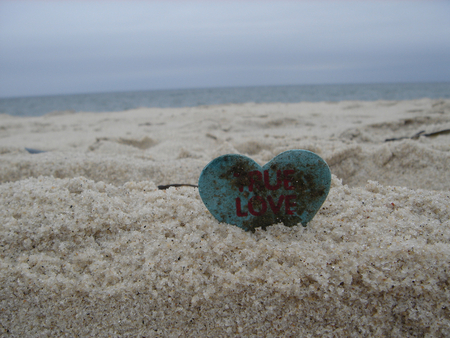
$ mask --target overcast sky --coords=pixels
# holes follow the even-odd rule
[[[0,0],[0,97],[138,90],[267,85],[408,82],[450,82],[450,1],[239,1],[14,1]]]

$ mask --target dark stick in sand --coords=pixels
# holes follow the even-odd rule
[[[171,187],[177,187],[186,186],[193,187],[197,188],[198,186],[197,185],[185,184],[170,184],[168,185],[159,185],[158,188],[160,190],[165,190]]]
[[[430,137],[434,137],[440,135],[450,134],[450,129],[446,129],[444,130],[443,130],[426,134],[423,133],[426,131],[421,131],[415,134],[411,137],[403,137],[395,138],[385,139],[385,142],[395,141],[405,139],[417,139],[421,136]]]

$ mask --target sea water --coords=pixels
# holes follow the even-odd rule
[[[450,98],[450,83],[399,83],[397,84],[362,84],[266,86],[192,89],[137,91],[46,96],[28,97],[0,98],[0,113],[18,116],[40,116],[51,112],[66,111],[104,112],[128,110],[140,107],[192,107],[204,105],[235,104],[251,102],[260,103],[280,102],[285,103],[354,100],[364,100],[368,101],[383,100],[405,100],[425,98]]]

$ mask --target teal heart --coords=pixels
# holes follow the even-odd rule
[[[203,170],[200,176],[198,185],[200,195],[206,207],[218,221],[235,225],[247,231],[260,227],[264,229],[268,226],[281,222],[290,227],[301,223],[304,227],[312,219],[325,201],[330,189],[331,177],[330,169],[323,159],[310,151],[302,150],[289,150],[278,155],[262,167],[250,158],[241,155],[231,154],[220,156],[209,163]]]

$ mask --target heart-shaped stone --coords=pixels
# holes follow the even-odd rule
[[[203,170],[199,179],[199,193],[205,205],[214,217],[221,222],[237,225],[247,231],[260,227],[265,228],[270,225],[282,222],[287,226],[293,226],[301,223],[304,227],[313,218],[326,199],[330,188],[331,178],[330,169],[324,160],[314,153],[304,150],[289,150],[278,155],[262,167],[250,158],[240,155],[231,154],[218,157],[209,163]]]

